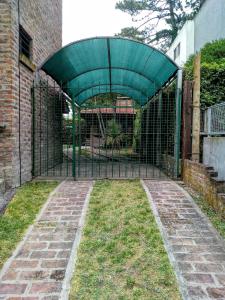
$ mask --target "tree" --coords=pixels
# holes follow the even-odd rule
[[[150,43],[157,46],[160,45],[161,50],[167,50],[176,37],[178,32],[182,27],[187,20],[192,19],[195,14],[199,9],[202,0],[123,0],[116,3],[116,8],[131,15],[134,22],[138,22],[138,26],[123,29],[119,35],[124,36],[127,34],[127,37],[132,37],[136,40],[136,37],[142,38],[146,43]],[[139,29],[144,28],[141,30]]]
[[[145,42],[145,37],[146,39],[145,34],[147,33],[143,30],[144,31],[139,31],[137,28],[133,27],[126,27],[124,28],[123,28],[119,34],[116,34],[116,36],[119,36],[128,38],[136,40],[141,42]]]

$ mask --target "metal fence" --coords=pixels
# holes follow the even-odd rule
[[[205,110],[204,115],[204,134],[211,135],[225,135],[225,102],[222,102],[222,103],[214,105]]]

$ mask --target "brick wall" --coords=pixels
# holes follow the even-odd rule
[[[205,165],[188,160],[184,160],[182,174],[183,172],[183,180],[185,184],[191,187],[202,195],[207,202],[218,212],[222,215],[225,220],[225,181],[218,180],[217,176],[217,172],[215,172],[213,168]]]
[[[0,125],[6,125],[5,129],[0,129],[0,177],[4,178],[6,182],[7,188],[18,186],[20,182],[20,168],[21,170],[21,179],[22,183],[31,179],[32,154],[32,134],[32,114],[31,95],[30,91],[35,73],[28,67],[30,65],[23,62],[19,59],[19,22],[33,39],[32,46],[32,66],[38,66],[52,53],[61,47],[62,41],[62,0],[41,0],[37,1],[17,0],[2,0],[0,3]],[[19,120],[19,97],[20,99],[20,123]]]

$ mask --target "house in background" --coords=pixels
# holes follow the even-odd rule
[[[175,61],[179,66],[183,66],[190,56],[190,55],[194,54],[200,50],[206,43],[225,38],[225,0],[203,0],[200,10],[193,20],[187,21],[179,32],[176,38],[167,53],[167,55]]]
[[[62,44],[62,0],[40,0],[36,1],[18,0],[5,0],[0,2],[0,104],[0,199],[5,190],[9,190],[32,178],[32,103],[31,90],[36,68],[51,54],[60,48]]]

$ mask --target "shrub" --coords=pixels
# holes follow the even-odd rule
[[[225,40],[221,40],[206,44],[205,46],[201,51],[201,103],[202,107],[207,107],[217,103],[225,101]],[[192,55],[187,62],[184,67],[185,73],[185,79],[189,80],[193,80],[193,71],[194,55]]]

